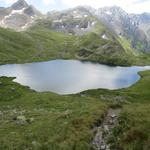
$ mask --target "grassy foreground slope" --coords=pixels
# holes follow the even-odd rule
[[[129,88],[123,91],[123,93],[129,96],[129,100],[130,104],[126,105],[124,105],[120,118],[120,124],[116,129],[116,131],[114,131],[116,137],[116,135],[121,138],[118,141],[122,147],[126,150],[149,150],[150,148],[150,71],[146,71],[148,72],[143,72],[139,74],[143,77],[142,78],[136,85]]]
[[[0,144],[0,150],[9,150],[14,149],[18,150],[23,149],[48,150],[69,150],[73,149],[80,150],[87,150],[91,148],[91,142],[93,135],[92,127],[98,121],[102,120],[102,118],[107,109],[108,104],[94,98],[85,98],[78,95],[70,96],[60,96],[56,94],[50,93],[37,93],[28,89],[27,87],[24,87],[16,83],[12,82],[12,78],[1,77],[0,80]]]
[[[101,122],[107,109],[110,107],[122,107],[122,110],[118,126],[114,129],[112,138],[110,140],[114,148],[119,147],[128,150],[149,150],[150,132],[150,120],[149,116],[150,104],[150,70],[145,72],[141,73],[142,78],[140,82],[127,89],[111,91],[107,90],[94,90],[86,91],[76,95],[62,96],[51,93],[39,93],[32,91],[26,87],[25,87],[13,82],[11,78],[1,77],[0,80],[0,101],[0,149],[17,149],[15,150],[24,149],[36,149],[67,150],[75,149],[76,150],[86,150],[91,149],[91,142],[94,135],[92,130],[94,126]]]
[[[36,61],[40,61],[54,59],[74,59],[87,60],[94,61],[107,64],[116,65],[138,65],[149,64],[149,57],[146,55],[135,56],[131,51],[127,51],[120,43],[121,42],[116,39],[105,29],[96,29],[100,31],[94,31],[85,35],[79,37],[77,36],[65,34],[58,32],[52,30],[45,27],[40,26],[36,26],[31,29],[25,32],[16,32],[12,30],[0,28],[0,64],[11,63],[23,63]],[[100,34],[107,32],[108,36],[110,36],[110,39],[103,39]]]
[[[134,85],[126,89],[110,91],[108,90],[93,90],[82,92],[89,97],[99,98],[100,96],[104,101],[111,100],[113,101],[112,106],[115,107],[121,107],[121,112],[119,120],[119,123],[113,131],[113,135],[110,139],[110,143],[114,143],[111,145],[113,145],[112,149],[116,149],[131,150],[149,150],[150,148],[150,71],[140,72],[141,77],[142,77],[140,81]]]

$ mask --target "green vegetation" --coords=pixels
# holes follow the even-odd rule
[[[147,71],[139,74],[143,77],[142,78],[136,85],[129,88],[125,90],[122,90],[123,94],[128,95],[129,97],[128,101],[131,102],[127,105],[124,105],[123,108],[120,118],[120,123],[118,127],[114,130],[114,136],[116,136],[120,137],[120,140],[117,141],[124,149],[129,150],[149,150],[150,148],[150,101],[150,71]]]
[[[149,144],[150,138],[150,87],[150,71],[146,71],[141,73],[140,72],[141,78],[142,77],[140,81],[134,85],[129,88],[125,89],[111,91],[109,90],[92,90],[86,91],[82,93],[88,97],[90,97],[103,100],[104,101],[110,101],[112,102],[111,107],[115,108],[120,107],[121,107],[121,114],[119,120],[119,124],[113,130],[113,134],[111,138],[110,136],[110,143],[112,143],[112,149],[116,149],[118,148],[128,150],[149,150],[150,148],[150,142]]]
[[[117,146],[126,150],[150,150],[150,120],[149,115],[150,111],[150,72],[148,71],[141,73],[142,78],[140,82],[127,89],[117,90],[112,91],[108,90],[90,90],[74,95],[63,96],[48,92],[46,93],[38,93],[26,87],[22,86],[17,83],[13,82],[13,78],[1,77],[0,80],[0,149],[5,150],[13,149],[18,150],[22,149],[45,150],[49,149],[52,150],[86,150],[91,149],[91,142],[94,135],[93,128],[101,123],[106,112],[111,107],[121,107],[122,111],[119,119],[119,123],[113,131],[113,136],[110,140],[115,150]],[[82,60],[87,60],[114,65],[150,65],[150,55],[133,52],[127,40],[122,38],[117,38],[102,26],[98,26],[91,32],[79,37],[50,30],[49,23],[41,26],[40,24],[25,32],[16,32],[12,30],[0,28],[0,64],[13,63],[23,63],[37,61],[41,61],[53,59],[72,59],[76,58]],[[103,39],[101,36],[105,33],[109,39]]]
[[[12,30],[0,28],[0,64],[13,63],[23,63],[37,61],[43,61],[53,59],[76,59],[93,61],[107,64],[116,65],[138,65],[149,64],[149,57],[143,54],[147,59],[142,59],[141,55],[137,56],[133,55],[133,53],[129,53],[125,46],[124,48],[117,39],[108,31],[102,26],[97,26],[93,32],[85,34],[86,35],[80,36],[68,35],[63,33],[54,31],[48,28],[49,23],[47,24],[45,23],[44,25],[38,24],[31,29],[25,32],[16,32]],[[103,39],[101,34],[106,34],[109,39]]]
[[[128,54],[135,54],[137,53],[134,53],[133,48],[131,46],[131,42],[125,38],[124,37],[120,37],[119,39],[118,37],[118,40],[123,47],[126,51]]]
[[[17,63],[37,61],[47,60],[52,59],[69,57],[67,58],[71,58],[70,53],[68,57],[67,55],[66,48],[68,45],[68,48],[73,41],[75,37],[69,36],[63,35],[63,34],[46,29],[38,29],[26,32],[16,32],[12,30],[4,29],[0,28],[0,62],[1,64],[10,63]],[[65,57],[61,56],[64,52],[65,53]]]
[[[103,116],[106,111],[108,107],[108,103],[103,102],[94,98],[85,98],[80,95],[66,96],[60,96],[56,94],[50,93],[37,93],[28,89],[27,87],[24,87],[16,83],[12,82],[12,78],[2,77],[0,79],[0,144],[0,150],[7,150],[14,149],[18,150],[23,149],[34,149],[38,150],[44,149],[57,150],[61,149],[68,150],[72,149],[83,150],[87,150],[91,147],[90,143],[92,139],[93,135],[92,128],[97,121],[97,120],[101,121]]]
[[[16,83],[12,82],[13,78],[1,77],[0,82],[0,149],[19,149],[21,148],[26,149],[45,149],[60,150],[58,149],[68,150],[73,149],[78,150],[91,149],[91,142],[94,135],[92,128],[102,121],[105,113],[109,107],[122,107],[122,112],[119,120],[119,125],[114,130],[112,139],[113,147],[123,147],[124,149],[135,150],[149,150],[150,130],[149,131],[150,122],[149,116],[150,104],[150,91],[149,93],[150,85],[150,71],[141,73],[142,78],[140,82],[127,89],[117,90],[112,91],[106,90],[90,90],[74,95],[62,96],[52,93],[38,93]]]
[[[109,40],[101,38],[101,40],[99,35],[95,33],[90,33],[81,37],[79,45],[83,48],[79,50],[78,57],[79,55],[81,59],[83,59],[98,62],[106,64],[115,65],[119,64],[122,65],[131,65],[132,63],[132,59],[130,54],[129,56],[121,46],[118,41],[114,40]],[[92,40],[93,39],[95,40]],[[90,52],[92,53],[89,53]]]

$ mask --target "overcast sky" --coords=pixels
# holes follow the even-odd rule
[[[28,3],[33,5],[37,8],[43,12],[46,12],[52,10],[60,10],[69,8],[81,5],[87,5],[91,6],[95,8],[98,8],[106,6],[112,6],[114,5],[122,7],[125,10],[129,13],[137,13],[150,12],[150,0],[26,0]],[[9,6],[17,0],[0,0],[0,6],[3,7],[7,7]]]

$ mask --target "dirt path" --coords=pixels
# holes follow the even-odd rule
[[[106,116],[103,121],[103,122],[100,126],[96,127],[95,126],[96,133],[92,143],[94,150],[110,150],[110,145],[108,144],[108,140],[112,133],[112,129],[118,124],[118,118],[121,111],[121,109],[109,109]]]

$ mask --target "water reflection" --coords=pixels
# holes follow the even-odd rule
[[[37,91],[41,92],[46,91],[50,91],[61,94],[71,94],[80,92],[89,89],[103,88],[108,89],[115,89],[128,87],[138,81],[140,77],[137,73],[137,72],[150,69],[150,67],[149,66],[143,67],[112,67],[105,65],[98,64],[94,64],[89,62],[83,62],[85,63],[75,60],[53,60],[55,61],[41,62],[39,63],[21,64],[4,65],[0,66],[0,76],[17,77],[15,81],[23,85],[26,85]]]

